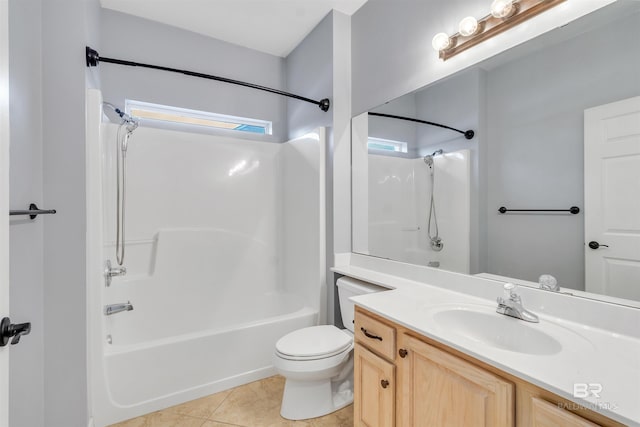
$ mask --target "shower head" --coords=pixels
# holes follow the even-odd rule
[[[440,150],[437,150],[430,155],[426,155],[423,159],[425,162],[429,167],[433,166],[433,158],[434,156],[443,154],[443,150],[442,149],[438,149]]]
[[[119,116],[121,120],[121,124],[124,125],[126,124],[126,129],[128,133],[132,133],[139,125],[139,121],[133,118],[112,104],[107,102],[103,102],[103,106],[108,108],[115,112]]]

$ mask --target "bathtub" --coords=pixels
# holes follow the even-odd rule
[[[301,295],[287,291],[276,283],[279,269],[269,246],[250,236],[225,230],[200,228],[196,229],[161,229],[153,240],[129,243],[127,257],[134,268],[124,277],[113,278],[111,286],[103,288],[102,297],[105,304],[130,301],[135,309],[100,318],[102,340],[99,345],[102,354],[96,355],[101,378],[94,386],[100,384],[100,405],[94,405],[94,423],[99,427],[144,414],[276,374],[271,363],[276,341],[284,335],[297,329],[318,324],[318,310],[307,304]],[[107,254],[114,253],[113,245],[107,244],[104,249]],[[245,258],[253,260],[248,269],[245,265]],[[243,254],[239,259],[232,254]]]
[[[136,343],[134,338],[126,334],[126,312],[121,318],[121,325],[113,329],[114,344],[105,344],[104,362],[105,384],[109,403],[93,414],[95,424],[99,427],[194,399],[276,374],[272,364],[273,345],[283,335],[299,328],[317,324],[317,311],[309,307],[304,307],[289,294],[274,294],[266,296],[260,307],[246,307],[248,312],[252,308],[256,308],[256,315],[242,323]],[[180,318],[173,318],[173,322],[180,324]],[[115,344],[121,339],[124,344]]]
[[[276,374],[271,361],[276,341],[287,333],[323,322],[319,309],[326,294],[324,232],[324,133],[281,144],[273,144],[139,127],[129,141],[127,180],[126,276],[114,278],[108,287],[103,276],[106,259],[114,265],[113,140],[115,125],[102,123],[100,91],[87,91],[87,340],[89,408],[94,427],[103,427]],[[135,309],[106,316],[102,311],[105,305],[130,302]]]

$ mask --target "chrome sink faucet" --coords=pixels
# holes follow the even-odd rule
[[[560,292],[560,287],[555,277],[548,274],[544,274],[539,277],[539,288],[545,290],[555,292]]]
[[[504,296],[497,298],[498,306],[496,312],[502,314],[526,321],[535,323],[539,322],[538,316],[525,309],[522,304],[521,297],[515,293],[516,285],[510,283],[506,283],[503,288]]]

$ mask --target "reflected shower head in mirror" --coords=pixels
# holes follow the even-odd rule
[[[441,148],[430,155],[426,155],[423,159],[426,164],[430,167],[434,166],[433,165],[433,157],[437,155],[441,155],[443,154],[443,150]]]

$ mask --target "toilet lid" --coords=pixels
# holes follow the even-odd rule
[[[300,329],[290,333],[281,338],[276,344],[276,351],[285,356],[300,358],[316,358],[320,356],[324,356],[328,357],[339,353],[349,348],[353,342],[353,337],[332,325],[324,325]]]

